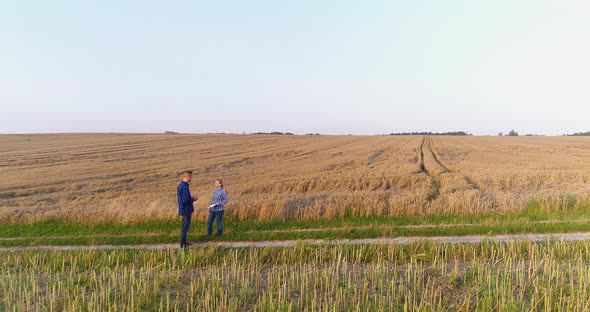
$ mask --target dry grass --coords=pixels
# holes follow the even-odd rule
[[[590,311],[590,268],[588,264],[590,242],[549,242],[545,244],[524,243],[430,244],[355,246],[313,246],[300,245],[290,248],[233,249],[200,248],[187,253],[177,250],[108,251],[26,252],[0,253],[0,291],[0,309],[9,311],[332,311]]]
[[[23,222],[51,218],[96,222],[110,220],[122,222],[177,218],[175,191],[181,170],[192,169],[196,172],[191,190],[203,196],[196,206],[198,217],[203,217],[213,189],[213,179],[223,177],[230,195],[228,216],[242,220],[304,220],[337,218],[347,215],[416,215],[449,213],[458,214],[493,212],[505,213],[534,208],[542,212],[573,208],[590,203],[590,140],[585,138],[553,137],[543,138],[447,137],[319,136],[106,134],[65,134],[61,135],[0,135],[0,222]]]

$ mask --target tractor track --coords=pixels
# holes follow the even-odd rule
[[[424,139],[428,141],[426,145],[436,164],[438,166],[442,169],[442,173],[446,173],[457,174],[461,176],[470,189],[474,189],[479,190],[480,186],[468,176],[459,172],[458,170],[451,168],[443,162],[433,146],[433,140],[430,138]]]
[[[450,170],[442,161],[441,162],[438,155],[435,151],[432,146],[433,144],[433,142],[431,138],[426,138],[427,146],[428,149],[433,158],[436,163],[442,170],[441,169],[442,172],[440,173],[452,172],[451,168]]]
[[[434,156],[430,147],[430,138],[423,137],[420,147],[420,170],[425,174],[430,177],[431,181],[430,189],[426,196],[426,204],[423,208],[423,212],[426,213],[429,205],[440,197],[441,193],[441,183],[436,169],[430,166],[430,161],[428,161],[429,165],[427,167],[427,158],[430,158]]]
[[[420,150],[419,152],[420,156],[419,157],[419,161],[420,171],[428,175],[429,176],[431,176],[425,165],[424,156],[424,147],[426,138],[424,137],[420,146]]]
[[[433,140],[430,138],[428,138],[428,143],[427,145],[429,150],[438,166],[439,166],[444,170],[440,173],[455,173],[456,170],[450,168],[446,165],[440,159],[440,157],[436,151],[433,147]],[[479,190],[480,186],[469,177],[465,175],[462,175],[465,182],[469,187],[471,189]]]
[[[425,136],[420,144],[419,153],[419,161],[420,171],[431,178],[431,186],[426,198],[427,201],[424,210],[426,210],[428,205],[437,200],[441,195],[442,184],[440,175],[447,174],[457,175],[463,180],[469,189],[474,190],[480,190],[480,186],[468,176],[459,172],[458,170],[451,168],[443,162],[434,147],[433,139]]]
[[[435,151],[432,146],[433,144],[432,139],[428,137],[424,137],[420,146],[419,156],[420,160],[420,171],[432,177],[437,176],[443,173],[452,172],[452,170],[448,167],[440,160],[438,155]]]

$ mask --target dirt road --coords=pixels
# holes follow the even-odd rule
[[[288,247],[292,247],[298,244],[304,244],[319,245],[323,244],[332,245],[352,245],[375,244],[395,244],[402,245],[420,242],[449,243],[451,244],[493,242],[510,242],[529,241],[534,242],[557,241],[579,241],[590,240],[590,233],[565,233],[543,234],[522,234],[489,236],[481,235],[455,236],[417,237],[405,237],[391,238],[324,240],[300,240],[266,241],[218,242],[194,243],[191,248],[215,247],[238,248]],[[148,244],[144,245],[105,245],[83,246],[34,246],[4,247],[0,248],[0,252],[29,251],[57,251],[80,250],[113,250],[117,249],[158,250],[173,249],[178,248],[176,244]]]

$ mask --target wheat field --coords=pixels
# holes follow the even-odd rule
[[[178,250],[106,251],[102,250],[0,253],[0,260],[7,265],[0,266],[0,308],[9,311],[340,311],[588,311],[590,307],[590,269],[588,262],[590,242],[552,242],[545,244],[523,243],[439,244],[336,246],[313,246],[300,245],[290,248],[257,248],[247,249],[201,248],[188,253]]]
[[[306,220],[329,219],[347,216],[404,216],[450,214],[507,213],[532,208],[548,213],[590,204],[590,139],[574,137],[333,136],[134,134],[46,134],[42,135],[0,135],[0,222],[7,223],[55,219],[95,222],[107,221],[130,222],[174,219],[177,213],[176,188],[183,170],[191,169],[195,172],[191,189],[202,198],[195,205],[197,217],[204,217],[213,189],[213,179],[223,178],[230,196],[226,215],[237,220]]]

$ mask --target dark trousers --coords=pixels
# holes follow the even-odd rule
[[[182,216],[182,227],[180,241],[180,247],[187,247],[187,234],[190,227],[191,219],[191,215],[184,215],[186,216]]]
[[[222,223],[223,216],[225,211],[221,210],[223,211],[209,211],[209,215],[207,224],[208,228],[208,235],[212,235],[213,225],[213,221],[216,220],[217,222],[217,236],[221,236],[223,228]]]

